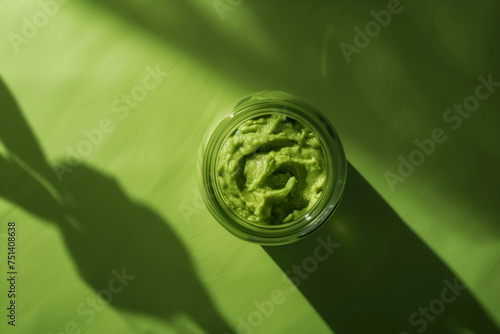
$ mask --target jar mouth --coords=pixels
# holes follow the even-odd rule
[[[346,160],[341,143],[335,131],[320,112],[303,101],[284,92],[260,92],[246,97],[238,101],[225,116],[213,125],[207,132],[203,143],[200,148],[199,165],[199,171],[201,186],[201,192],[206,205],[211,213],[229,232],[242,239],[249,241],[268,245],[289,243],[295,241],[317,229],[332,215],[340,200],[345,182],[346,170]],[[291,221],[278,224],[265,224],[249,220],[236,213],[227,203],[217,178],[217,163],[220,150],[226,139],[232,135],[244,121],[275,114],[284,115],[293,119],[302,124],[314,134],[320,142],[325,161],[326,181],[316,202],[304,213]]]

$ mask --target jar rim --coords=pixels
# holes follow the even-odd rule
[[[325,223],[333,213],[341,199],[346,175],[346,160],[342,145],[336,131],[320,111],[299,98],[281,91],[261,91],[247,96],[239,100],[217,119],[208,130],[200,147],[199,164],[199,173],[200,189],[204,201],[211,214],[217,219],[220,224],[235,236],[248,241],[266,245],[275,245],[293,242],[311,233]],[[276,113],[283,114],[296,120],[311,130],[321,142],[321,146],[326,160],[327,181],[317,201],[307,213],[291,222],[267,225],[254,223],[233,212],[227,205],[220,190],[216,175],[217,155],[221,146],[230,135],[242,122],[262,116]]]

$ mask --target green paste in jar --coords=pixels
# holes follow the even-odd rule
[[[219,185],[226,204],[240,216],[252,222],[265,225],[286,223],[303,217],[314,205],[320,197],[326,180],[326,162],[322,146],[316,135],[307,127],[296,120],[281,114],[272,114],[245,121],[225,140],[218,155],[217,168]]]

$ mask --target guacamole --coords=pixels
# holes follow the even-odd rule
[[[325,157],[321,143],[314,133],[302,123],[283,114],[270,114],[245,121],[234,130],[225,140],[218,155],[217,162],[218,182],[226,204],[238,215],[254,223],[267,225],[287,223],[303,216],[313,207],[321,195],[326,179],[326,164]]]

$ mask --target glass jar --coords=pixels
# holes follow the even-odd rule
[[[207,131],[200,147],[198,166],[199,178],[202,197],[209,211],[221,225],[234,235],[244,240],[264,245],[278,245],[294,242],[318,229],[332,214],[338,205],[342,195],[346,177],[346,159],[341,142],[335,130],[321,113],[303,100],[282,91],[262,91],[248,96],[238,101],[216,120]],[[218,180],[218,156],[224,143],[237,129],[243,122],[260,117],[269,116],[274,114],[284,115],[296,121],[316,135],[321,145],[325,162],[326,181],[321,194],[314,205],[303,215],[292,221],[280,224],[262,224],[246,219],[229,206]]]

